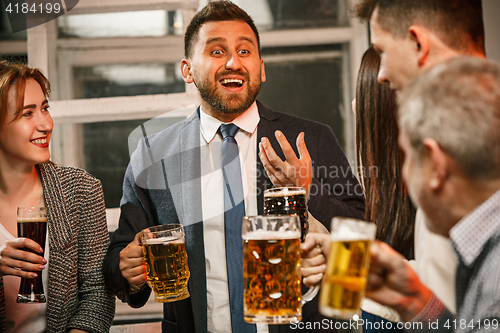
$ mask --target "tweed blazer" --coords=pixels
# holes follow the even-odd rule
[[[96,332],[109,332],[114,316],[115,306],[114,295],[105,286],[102,267],[104,257],[109,245],[109,238],[106,221],[104,200],[101,183],[87,172],[77,168],[57,166],[50,163],[39,164],[48,217],[49,258],[47,316],[47,332],[65,332],[73,328]],[[3,284],[0,278],[0,332],[5,332],[5,297],[3,291]]]

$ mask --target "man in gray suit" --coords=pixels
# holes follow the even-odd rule
[[[181,223],[185,226],[188,261],[191,274],[189,285],[190,298],[164,305],[163,332],[286,332],[291,330],[290,325],[252,325],[243,323],[241,297],[243,289],[232,289],[229,276],[241,274],[242,265],[232,265],[226,256],[242,256],[238,250],[226,253],[230,242],[241,244],[241,218],[228,219],[221,159],[223,142],[223,128],[231,124],[239,126],[232,138],[237,143],[241,168],[242,196],[231,210],[241,207],[246,215],[261,214],[263,209],[263,191],[274,184],[302,186],[310,191],[309,210],[314,217],[327,226],[333,216],[363,217],[364,201],[362,191],[334,135],[328,126],[270,110],[256,99],[265,76],[264,63],[260,56],[260,45],[258,32],[251,18],[240,8],[228,1],[214,1],[197,13],[187,28],[185,36],[185,57],[180,66],[185,82],[195,84],[201,96],[201,105],[191,117],[141,141],[131,160],[125,176],[119,228],[115,231],[105,262],[105,273],[108,285],[115,291],[118,297],[133,307],[140,307],[148,300],[151,290],[146,284],[141,250],[137,233],[143,229],[158,224]],[[272,183],[267,177],[258,155],[258,142],[272,160],[276,154],[285,160],[278,170],[272,170]],[[318,322],[322,319],[317,312],[317,306],[314,302],[303,308],[303,320]],[[297,139],[298,149],[289,145],[285,137]],[[234,291],[240,296],[240,301],[233,301]],[[266,139],[275,136],[279,142]]]

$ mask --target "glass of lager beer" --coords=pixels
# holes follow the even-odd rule
[[[327,264],[327,270],[321,286],[319,309],[320,313],[326,316],[342,319],[351,319],[355,315],[360,316],[360,306],[361,300],[364,295],[370,260],[370,244],[375,239],[376,231],[376,225],[373,223],[360,221],[354,219],[340,218],[332,218],[331,229],[331,246]]]
[[[181,300],[190,296],[187,288],[188,280],[190,276],[187,259],[187,255],[185,247],[185,235],[183,226],[179,224],[166,224],[152,227],[142,230],[140,234],[147,278],[147,282],[154,292],[156,302],[171,302]]]
[[[18,237],[28,238],[34,240],[43,250],[41,256],[44,256],[44,252],[47,232],[47,213],[45,207],[18,207],[17,214],[17,227]],[[41,271],[39,272],[36,278],[31,279],[21,278],[21,282],[19,292],[17,298],[17,303],[46,303],[46,297],[44,294]],[[35,251],[25,248],[23,250],[35,253]]]
[[[278,187],[265,190],[264,195],[264,215],[291,215],[296,214],[300,217],[301,233],[301,241],[304,242],[309,228],[308,219],[308,211],[306,194],[306,190],[301,187]]]
[[[318,292],[317,288],[313,288],[302,297],[301,292],[301,283],[300,260],[301,256],[300,245],[301,230],[299,218],[295,215],[245,216],[243,220],[242,234],[243,242],[244,317],[245,321],[249,323],[259,323],[282,324],[300,321],[302,317],[302,305],[314,298]]]

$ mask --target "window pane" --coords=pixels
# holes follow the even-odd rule
[[[91,67],[74,67],[75,89],[75,99],[109,97],[160,94],[185,92],[185,85],[180,72],[180,63],[175,64],[115,65],[103,65]]]
[[[349,22],[347,12],[347,0],[254,0],[250,1],[242,0],[233,0],[233,2],[243,8],[254,20],[258,28],[262,31],[263,30],[292,29],[326,27],[335,27],[348,26]],[[206,4],[208,0],[201,0],[200,7]]]
[[[73,37],[88,38],[132,37],[158,36],[173,35],[183,35],[182,14],[180,10],[176,11],[153,10],[151,11],[144,11],[74,15],[66,15],[62,16],[57,19],[60,38],[69,38]]]
[[[28,65],[27,56],[26,54],[20,54],[18,55],[14,54],[10,54],[8,55],[1,55],[1,59],[17,63],[20,63]]]
[[[266,81],[262,86],[259,96],[259,100],[272,109],[312,120],[321,122],[330,126],[335,134],[340,144],[344,147],[344,124],[342,116],[342,111],[344,106],[343,89],[347,89],[343,83],[343,59],[339,50],[340,45],[330,45],[330,46],[283,48],[278,48],[263,50],[266,75]],[[270,52],[282,57],[271,57]],[[304,51],[308,51],[306,56],[302,56]],[[266,61],[266,53],[270,61]],[[288,138],[292,141],[296,138]],[[282,56],[288,54],[287,58]]]
[[[313,27],[328,27],[343,26],[347,25],[347,20],[345,0],[268,0],[274,19],[274,29],[302,28]]]
[[[91,123],[83,124],[83,128],[85,169],[97,178],[101,180],[103,188],[106,206],[108,208],[118,208],[122,194],[122,185],[125,172],[130,159],[129,151],[129,145],[133,151],[142,135],[136,131],[131,135],[132,132],[147,121],[147,133],[155,133],[186,118],[183,117],[173,117],[171,118],[155,118],[152,120],[145,119],[139,120]]]

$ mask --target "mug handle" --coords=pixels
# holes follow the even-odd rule
[[[309,289],[302,297],[301,301],[302,305],[313,300],[316,296],[318,293],[320,289],[320,282]]]

